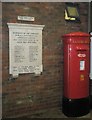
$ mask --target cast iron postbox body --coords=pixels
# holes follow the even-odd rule
[[[86,33],[80,32],[72,32],[74,33],[66,34],[63,36],[64,50],[64,92],[62,105],[64,114],[66,114],[68,116],[81,116],[87,114],[89,111],[89,59],[90,61],[89,57],[90,53],[89,55],[90,47],[89,49],[90,38],[89,40],[90,35]]]

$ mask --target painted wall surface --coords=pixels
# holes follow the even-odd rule
[[[65,3],[63,2],[36,2],[38,3],[32,2],[21,2],[7,3],[9,2],[5,3],[2,3],[2,61],[2,82],[3,92],[2,96],[3,102],[3,116],[4,118],[9,117],[15,117],[38,113],[42,113],[42,112],[51,108],[55,108],[56,107],[60,109],[62,101],[63,89],[63,47],[62,38],[61,36],[67,33],[78,31],[87,32],[88,30],[88,3],[79,3],[80,13],[80,17],[81,23],[67,22],[65,21],[64,17]],[[41,75],[40,76],[36,76],[33,74],[25,74],[21,75],[16,79],[12,79],[10,74],[9,76],[9,30],[7,24],[8,23],[16,23],[39,24],[45,25],[43,32],[42,41],[42,53],[43,71]],[[34,22],[30,22],[22,21],[17,20],[17,16],[30,16],[35,17],[35,21]]]

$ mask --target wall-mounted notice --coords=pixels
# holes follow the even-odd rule
[[[42,71],[42,32],[44,25],[27,24],[13,23],[7,23],[9,28],[9,73],[13,75],[13,76],[17,76],[19,74],[27,73],[31,73],[40,74]]]

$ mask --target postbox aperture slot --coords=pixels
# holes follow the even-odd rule
[[[81,52],[85,51],[84,52],[88,50],[86,49],[79,49],[76,51],[80,52],[83,51]]]

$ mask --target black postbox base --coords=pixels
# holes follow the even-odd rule
[[[62,106],[62,111],[66,116],[71,117],[78,117],[83,116],[89,113],[90,109],[89,102],[89,97],[78,99],[69,99],[65,97],[63,97]]]
[[[90,109],[92,109],[92,95],[90,95]]]

